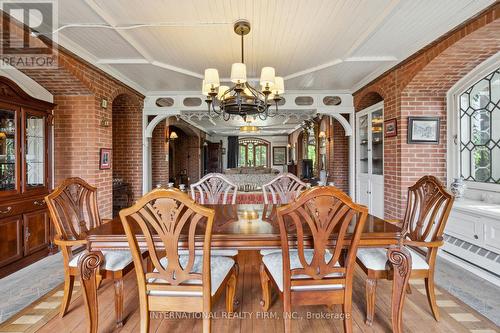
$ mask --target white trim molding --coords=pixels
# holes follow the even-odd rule
[[[192,117],[202,117],[208,114],[204,96],[198,91],[157,91],[147,93],[144,101],[143,116],[143,185],[143,193],[146,193],[152,189],[151,158],[151,140],[154,128],[162,121],[172,116],[182,119],[206,133],[212,133],[208,130],[191,121]],[[326,115],[338,120],[345,130],[345,135],[349,137],[349,161],[351,165],[349,174],[350,194],[354,195],[354,156],[354,132],[353,125],[354,115],[353,96],[345,91],[316,91],[290,91],[283,95],[285,103],[279,107],[279,111],[284,117],[284,125],[289,117],[296,117],[308,119],[317,115]],[[340,98],[340,102],[336,105],[325,105],[325,97],[331,97],[336,96]],[[160,98],[171,98],[171,106],[157,106],[156,101]],[[313,101],[308,105],[301,105],[296,103],[298,97],[310,97]],[[199,106],[185,105],[185,100],[199,98],[201,102]],[[148,120],[150,116],[155,116],[149,123]],[[296,128],[292,128],[289,133],[293,132]],[[342,116],[348,115],[349,120]]]
[[[460,159],[459,130],[460,126],[459,106],[459,98],[462,93],[470,87],[500,66],[500,53],[497,53],[479,65],[450,88],[447,94],[447,181],[449,186],[454,179],[460,177]],[[467,187],[469,189],[483,190],[496,192],[500,192],[500,184],[486,183],[466,181]]]

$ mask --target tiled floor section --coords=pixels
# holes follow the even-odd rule
[[[61,284],[37,301],[28,306],[23,310],[10,318],[0,325],[0,333],[7,332],[11,333],[16,332],[30,333],[35,332],[51,319],[58,315],[63,294],[63,284]],[[77,298],[80,294],[80,285],[79,281],[75,281],[75,284],[73,292],[73,299]]]
[[[453,263],[438,257],[436,268],[435,279],[436,283],[441,289],[445,290],[473,308],[480,313],[491,320],[500,327],[500,288]]]
[[[61,253],[47,257],[0,280],[0,293],[2,301],[0,303],[0,324],[46,294],[64,281],[63,259]]]

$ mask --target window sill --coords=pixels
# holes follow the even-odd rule
[[[455,209],[469,213],[486,217],[497,220],[500,215],[500,204],[487,203],[483,201],[476,200],[472,200],[464,198],[464,199],[457,200],[454,202],[453,209]]]

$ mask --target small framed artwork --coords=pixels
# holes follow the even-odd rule
[[[439,144],[440,126],[440,117],[408,117],[408,144]]]
[[[102,170],[111,168],[111,149],[107,148],[101,148],[100,151],[100,163],[99,168]]]
[[[285,146],[277,146],[273,147],[273,165],[285,165],[286,163],[286,151],[287,147]]]
[[[384,121],[384,137],[393,137],[397,136],[397,120],[398,119],[395,118],[391,119]]]
[[[221,150],[221,154],[224,155],[226,154],[226,148],[222,148]]]

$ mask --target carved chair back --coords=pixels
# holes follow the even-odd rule
[[[285,291],[296,285],[333,284],[342,284],[346,286],[346,292],[350,292],[352,284],[352,278],[355,265],[356,253],[362,231],[368,215],[367,207],[356,204],[343,192],[339,189],[334,187],[315,187],[302,193],[296,201],[286,206],[278,208],[277,212],[283,253],[284,287]],[[297,252],[302,268],[290,270],[289,243],[290,239],[294,240],[292,244],[297,248]],[[305,248],[314,248],[312,260],[307,263],[305,255]],[[346,260],[341,257],[342,251],[348,243]],[[307,275],[307,279],[292,279],[297,275]],[[325,255],[328,249],[332,259],[326,260]],[[331,242],[331,238],[335,238],[336,242]],[[334,277],[327,277],[330,273]]]
[[[80,240],[85,239],[87,232],[101,224],[97,202],[97,189],[78,177],[68,178],[51,193],[45,198],[57,233],[63,240]]]
[[[202,204],[229,204],[227,203],[236,204],[237,186],[223,175],[218,173],[209,173],[197,182],[191,185],[191,193],[192,199]],[[231,202],[229,202],[228,197],[229,193],[232,195]],[[199,198],[196,197],[196,193],[199,193]]]
[[[277,203],[285,204],[289,203],[296,199],[300,194],[306,187],[306,184],[293,174],[289,173],[282,173],[268,183],[262,186],[263,195],[265,204],[269,204],[268,191],[271,195],[273,204],[279,204]]]
[[[100,225],[101,221],[99,214],[97,202],[97,189],[78,177],[65,179],[53,192],[46,196],[45,200],[47,204],[52,223],[54,224],[58,239],[65,241],[70,241],[85,240],[88,231]],[[60,246],[64,257],[67,261],[72,257],[71,246]]]
[[[429,261],[431,252],[437,252],[437,248],[442,244],[442,237],[454,200],[454,196],[448,192],[439,180],[433,176],[424,176],[408,189],[408,194],[407,205],[405,215],[403,222],[403,241],[408,245],[420,248],[420,252],[427,252]],[[422,251],[426,248],[431,249],[436,247],[436,251]]]
[[[188,195],[176,189],[159,189],[149,193],[137,201],[132,207],[121,210],[119,214],[132,252],[138,283],[141,302],[146,301],[148,291],[189,291],[202,292],[204,298],[210,296],[210,245],[214,215],[214,210],[199,205],[190,199]],[[195,259],[195,234],[203,236],[203,266],[201,274],[192,272]],[[152,264],[149,268],[143,263],[139,241],[145,242]],[[185,244],[188,249],[188,255],[179,256],[179,244]],[[202,284],[184,284],[188,280],[199,280]]]

